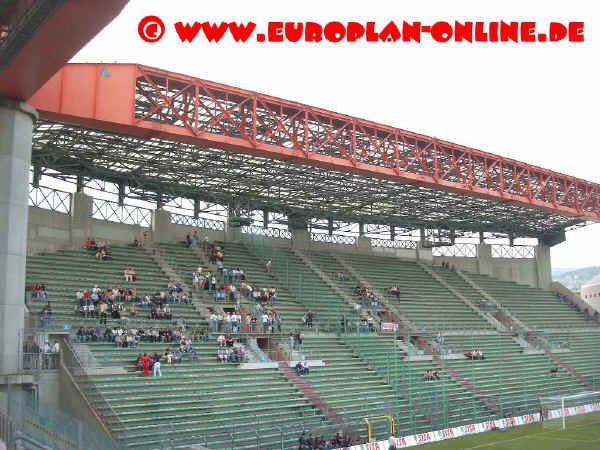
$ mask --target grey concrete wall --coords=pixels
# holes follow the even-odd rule
[[[511,281],[526,285],[548,289],[548,286],[538,286],[538,271],[535,259],[490,258],[489,260],[483,260],[476,258],[454,257],[440,257],[436,256],[434,259],[434,264],[439,265],[444,261],[454,265],[457,269],[472,273],[479,273],[488,275],[502,280]]]
[[[94,413],[86,401],[84,395],[75,384],[65,365],[61,364],[60,370],[58,372],[58,381],[60,385],[60,393],[59,400],[57,404],[60,410],[69,415],[82,421],[91,427],[102,430],[106,432],[106,429],[100,419]]]

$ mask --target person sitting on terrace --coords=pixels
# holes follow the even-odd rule
[[[100,247],[100,242],[97,243],[93,238],[89,237],[88,237],[85,243],[86,250],[87,249],[93,251],[97,251]]]
[[[298,362],[295,367],[296,373],[300,376],[305,375],[309,375],[309,369],[307,364],[306,361],[298,361]]]
[[[218,345],[222,347],[223,346],[225,346],[226,342],[225,336],[221,334],[221,335],[218,336],[217,341]]]
[[[338,271],[338,280],[343,281],[347,280],[346,279],[346,275],[344,271],[340,271],[339,273]]]
[[[441,332],[440,330],[437,335],[432,340],[438,344],[443,345],[444,343],[444,338]]]
[[[435,379],[433,373],[434,372],[430,369],[426,370],[423,376],[423,379],[426,381],[432,381]]]
[[[225,345],[230,348],[234,346],[234,340],[232,336],[228,333],[227,333],[225,337]]]
[[[225,363],[227,360],[227,349],[224,347],[219,347],[217,351],[217,361],[221,363]]]
[[[400,289],[398,285],[393,285],[388,288],[388,292],[393,295],[395,295],[398,300],[400,297]]]
[[[267,273],[271,273],[272,269],[272,260],[268,260],[266,264],[266,267]]]
[[[124,278],[126,282],[130,282],[133,281],[133,276],[132,278],[131,270],[130,268],[126,268],[124,271]]]
[[[172,363],[182,363],[183,359],[183,355],[181,351],[178,349],[173,352],[172,357],[171,359]]]

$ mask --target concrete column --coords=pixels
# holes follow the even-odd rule
[[[31,158],[32,136],[33,123],[37,120],[37,112],[27,104],[13,100],[0,98],[0,375],[18,372],[22,365],[18,358],[19,340],[24,324],[24,302],[25,268],[27,241],[29,174]]]
[[[432,248],[425,248],[423,245],[423,241],[419,241],[417,245],[416,253],[416,257],[417,261],[420,261],[427,264],[433,264],[434,259],[433,256],[432,252]]]
[[[174,226],[171,222],[171,215],[166,211],[162,209],[158,209],[153,211],[152,216],[152,231],[153,239],[155,243],[160,242],[168,242],[174,240]]]
[[[232,223],[228,222],[226,227],[225,236],[225,240],[228,242],[241,242],[241,227],[239,226],[233,225]]]
[[[72,245],[79,247],[83,245],[88,236],[92,238],[90,228],[93,204],[93,197],[87,195],[82,192],[76,192],[71,195],[71,212],[70,212],[72,228],[71,229],[71,237]]]
[[[493,272],[491,246],[490,244],[482,244],[484,243],[478,245],[477,250],[478,270],[479,274],[493,276]]]
[[[551,265],[551,247],[540,242],[535,250],[536,262],[537,275],[538,283],[537,288],[548,290],[551,289],[552,280]]]
[[[305,229],[291,229],[292,237],[292,247],[299,249],[307,249],[311,247],[311,242],[310,233]]]
[[[360,237],[357,237],[356,242],[357,247],[361,253],[370,252],[372,251],[371,240],[371,238],[366,237],[362,236],[358,236]]]

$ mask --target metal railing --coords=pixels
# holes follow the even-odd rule
[[[433,256],[450,257],[456,257],[477,258],[477,244],[460,243],[450,246],[441,246],[432,248],[432,252]]]
[[[292,239],[292,234],[289,230],[285,230],[276,228],[266,228],[252,225],[241,227],[241,233],[252,234],[271,238],[288,239]]]
[[[330,235],[326,233],[310,233],[311,240],[315,242],[329,243],[347,245],[356,245],[356,237],[352,236],[336,235]]]
[[[71,207],[71,194],[60,190],[41,186],[37,187],[30,185],[29,188],[29,205],[40,208],[63,213],[69,214]]]
[[[171,217],[171,223],[199,228],[201,228],[219,231],[225,231],[225,222],[223,221],[199,217],[195,217],[181,214],[170,213]]]
[[[152,222],[152,210],[145,208],[128,205],[119,205],[118,203],[107,200],[95,199],[94,197],[92,204],[92,218],[131,225],[138,225],[142,227],[150,227]]]
[[[407,249],[417,249],[418,241],[408,240],[395,240],[374,238],[371,241],[371,246],[377,248],[384,248]]]
[[[492,258],[501,258],[524,259],[535,259],[535,246],[517,245],[513,246],[501,244],[492,244],[491,247]]]

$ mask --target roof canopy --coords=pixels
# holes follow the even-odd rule
[[[508,233],[517,237],[539,237],[560,232],[567,226],[600,219],[600,185],[434,138],[268,96],[181,75],[135,65],[74,64],[66,66],[30,100],[42,117],[34,132],[33,163],[53,169],[65,176],[83,176],[127,185],[136,196],[146,199],[184,197],[311,217],[328,218],[350,222],[383,223],[412,229],[419,227]]]

